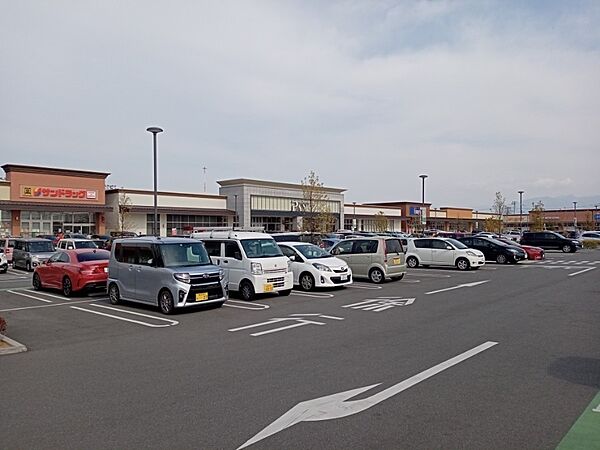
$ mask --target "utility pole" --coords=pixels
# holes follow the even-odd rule
[[[577,212],[576,208],[577,204],[577,201],[573,201],[574,220],[573,222],[574,230],[575,232],[577,229]]]
[[[206,173],[207,167],[204,166],[203,169],[204,183],[203,188],[203,192],[206,193],[207,189],[207,184]]]
[[[525,191],[522,190],[518,191],[520,198],[520,204],[519,223],[519,229],[521,235],[523,231],[522,228],[522,212],[523,214],[522,207],[522,197],[524,192]]]

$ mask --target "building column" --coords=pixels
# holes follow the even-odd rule
[[[11,235],[14,236],[20,236],[21,234],[21,223],[20,221],[21,217],[20,210],[12,210],[11,213]]]

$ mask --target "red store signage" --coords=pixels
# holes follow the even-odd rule
[[[96,190],[90,190],[78,188],[63,188],[51,187],[29,186],[21,185],[21,197],[29,198],[48,199],[66,199],[89,200],[97,200],[98,196]]]

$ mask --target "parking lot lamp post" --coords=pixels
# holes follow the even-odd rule
[[[357,227],[356,212],[356,201],[353,201],[353,231],[356,231]]]
[[[234,196],[234,207],[235,211],[234,222],[234,229],[236,226],[240,226],[238,224],[238,219],[237,200],[238,196],[236,193]]]
[[[421,216],[421,227],[423,232],[425,228],[424,218],[425,216],[425,213],[423,209],[425,208],[425,179],[429,176],[425,174],[422,174],[418,176],[422,179],[422,195]]]
[[[576,209],[577,201],[573,201],[573,205],[574,219],[573,223],[574,229],[575,232],[577,229],[577,215],[576,217],[577,212]]]
[[[518,191],[520,198],[520,205],[519,224],[519,231],[521,235],[523,231],[522,228],[522,197],[524,192],[525,191],[521,190],[519,191]]]
[[[598,215],[598,206],[600,206],[596,204],[595,206],[594,204],[594,231],[596,231],[598,227],[598,219],[597,221]]]
[[[157,226],[158,217],[157,204],[157,134],[163,132],[163,129],[156,127],[150,127],[146,130],[153,134],[153,181],[154,209],[153,232],[153,236],[157,236],[160,232],[160,227]]]

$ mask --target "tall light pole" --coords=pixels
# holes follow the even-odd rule
[[[598,215],[598,204],[594,205],[595,208],[594,213],[594,230],[595,232],[598,227],[598,219],[597,221]]]
[[[163,132],[164,130],[158,127],[150,127],[145,130],[153,134],[153,181],[154,209],[153,232],[153,236],[156,236],[160,234],[160,228],[157,224],[158,220],[157,197],[157,134]]]
[[[234,229],[236,226],[239,227],[238,221],[238,217],[237,200],[238,196],[236,193],[234,196],[234,210],[235,208]]]
[[[574,231],[578,230],[577,229],[577,218],[576,214],[577,214],[576,208],[577,204],[577,201],[573,201],[573,205],[574,219],[574,223],[573,221],[574,227]]]
[[[521,235],[523,231],[522,228],[522,197],[524,192],[523,190],[519,190],[518,192],[520,197],[519,204],[520,202],[519,226],[519,231]]]
[[[353,201],[353,231],[356,231],[357,226],[356,213],[356,201]]]
[[[423,232],[425,228],[424,217],[425,219],[425,210],[424,212],[425,204],[425,179],[429,176],[425,174],[422,174],[418,176],[422,179],[422,205],[420,209],[421,215],[421,227]]]

